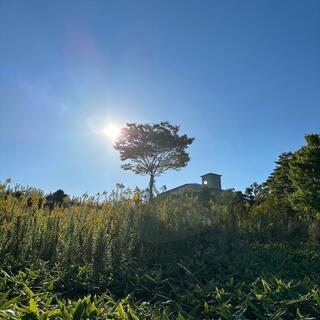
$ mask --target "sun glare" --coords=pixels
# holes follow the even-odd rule
[[[108,124],[102,131],[105,136],[114,141],[115,140],[117,139],[121,131],[121,128],[113,124]]]

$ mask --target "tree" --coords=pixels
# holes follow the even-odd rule
[[[272,173],[267,180],[266,184],[271,193],[276,199],[284,201],[288,201],[288,196],[294,192],[294,187],[291,180],[289,176],[290,164],[293,161],[295,154],[291,152],[286,152],[281,154],[280,155],[278,161],[276,161],[276,167]]]
[[[264,184],[258,184],[257,182],[253,182],[250,186],[245,189],[245,193],[243,194],[243,198],[245,202],[251,206],[258,200],[256,199],[262,198],[261,201],[263,198],[263,196],[266,192],[266,185]]]
[[[115,143],[114,148],[120,152],[121,160],[126,162],[121,166],[124,170],[130,170],[137,174],[149,176],[149,199],[152,200],[155,182],[155,178],[170,169],[177,170],[186,166],[190,159],[189,155],[186,151],[189,145],[193,142],[194,138],[190,138],[186,135],[179,135],[179,126],[172,125],[168,122],[162,122],[159,124],[142,124],[128,123],[126,127],[122,129],[121,134]]]
[[[308,145],[301,148],[295,153],[294,158],[289,163],[289,177],[294,187],[294,192],[289,195],[289,199],[293,206],[305,213],[313,215],[320,213],[320,134],[312,134],[304,136]]]
[[[67,194],[65,194],[63,190],[60,189],[46,196],[46,204],[50,209],[51,210],[53,209],[55,205],[63,205],[66,200],[70,198],[69,197]]]

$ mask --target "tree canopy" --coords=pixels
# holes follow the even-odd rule
[[[130,170],[139,175],[147,175],[150,177],[149,184],[149,198],[152,199],[154,190],[155,178],[170,169],[177,170],[186,166],[190,159],[187,149],[190,144],[195,140],[185,135],[179,135],[179,126],[172,125],[168,122],[162,122],[158,124],[144,124],[128,123],[126,127],[122,129],[121,134],[113,147],[120,152],[121,160],[125,162],[121,167],[125,170]]]
[[[273,172],[269,177],[266,182],[269,189],[272,194],[279,200],[286,200],[289,194],[291,194],[294,190],[291,180],[289,176],[290,167],[289,163],[294,159],[294,153],[290,152],[286,152],[281,154],[280,154],[279,158],[276,162],[276,167]]]
[[[307,144],[295,152],[284,153],[280,155],[279,160],[276,162],[277,166],[267,181],[267,185],[271,194],[276,198],[289,203],[293,209],[308,215],[312,214],[313,215],[320,212],[320,134],[310,134],[305,136]]]
[[[294,191],[291,193],[289,198],[294,208],[298,209],[308,214],[314,215],[320,212],[320,135],[314,134],[304,136],[307,142],[307,145],[299,149],[295,154],[294,158],[289,163],[289,177],[292,182]]]

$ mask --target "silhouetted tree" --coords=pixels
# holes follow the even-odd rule
[[[127,161],[121,166],[125,170],[130,170],[140,175],[147,175],[150,177],[149,182],[149,199],[153,199],[153,194],[155,178],[170,169],[177,170],[186,166],[190,159],[189,155],[186,151],[189,145],[193,142],[194,138],[190,138],[186,135],[179,135],[179,126],[174,126],[167,122],[162,122],[159,124],[138,124],[132,123],[123,128],[120,136],[113,147],[120,152],[121,161]]]
[[[55,205],[63,205],[68,197],[68,195],[64,193],[64,191],[60,189],[57,191],[46,196],[46,204],[51,210],[53,209]]]

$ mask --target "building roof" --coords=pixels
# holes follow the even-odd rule
[[[211,175],[216,176],[222,176],[222,175],[214,173],[208,173],[203,175],[200,177],[213,176]]]
[[[177,191],[181,189],[199,189],[205,187],[204,185],[197,183],[187,183],[169,190],[163,192],[159,195],[164,195],[164,194],[173,192]]]
[[[198,183],[187,183],[174,188],[168,190],[163,192],[158,195],[159,196],[165,195],[174,192],[188,190],[198,190],[204,188],[208,188],[208,185],[205,183],[200,184]],[[208,173],[201,176],[202,178],[207,177],[209,180],[209,177],[219,177],[219,181],[221,176],[220,174],[210,173]],[[222,191],[220,182],[218,188],[215,187],[217,186],[210,186],[209,189],[213,191]],[[216,180],[218,179],[214,179],[212,180]],[[203,178],[202,182],[204,180]]]

